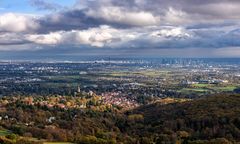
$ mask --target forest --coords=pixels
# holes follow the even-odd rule
[[[1,106],[0,113],[1,119],[0,124],[3,130],[8,130],[9,134],[0,136],[1,143],[43,143],[47,141],[81,143],[111,144],[118,143],[133,143],[148,144],[155,143],[159,144],[178,143],[189,144],[222,143],[224,144],[240,142],[240,94],[220,94],[207,97],[196,100],[179,103],[166,104],[156,103],[139,107],[135,109],[123,112],[115,111],[111,109],[107,109],[104,111],[98,111],[91,109],[78,110],[73,108],[68,110],[55,107],[50,108],[39,105],[29,105],[17,100],[13,103],[7,103]]]

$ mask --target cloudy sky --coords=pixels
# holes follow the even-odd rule
[[[65,58],[87,56],[130,56],[179,57],[240,57],[240,0],[0,0],[0,59],[8,58],[9,59],[20,58],[31,59],[64,57]]]

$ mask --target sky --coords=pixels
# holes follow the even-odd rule
[[[0,59],[12,59],[16,58],[23,59],[47,59],[79,57],[84,56],[124,56],[135,57],[139,56],[156,57],[240,57],[240,0],[120,0],[22,0],[0,0]]]

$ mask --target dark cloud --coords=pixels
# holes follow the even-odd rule
[[[129,19],[126,16],[126,21],[122,20],[117,21],[104,19],[103,17],[94,17],[94,15],[90,16],[86,13],[90,10],[88,9],[75,9],[71,10],[68,10],[56,13],[51,14],[40,18],[36,21],[42,26],[38,29],[38,32],[45,33],[52,31],[56,31],[63,30],[67,31],[72,30],[81,30],[96,27],[103,25],[108,25],[112,27],[119,28],[132,28],[137,26],[141,26],[141,24],[142,20],[136,19],[136,21]],[[148,16],[148,14],[140,13],[139,17],[143,16],[141,14],[144,16]],[[149,22],[147,18],[146,20],[144,20],[142,25],[144,26],[144,22],[147,23]],[[132,15],[134,16],[134,12]],[[121,15],[121,14],[122,13],[118,14]],[[128,14],[127,12],[126,15]],[[142,18],[145,19],[144,17]]]
[[[38,32],[46,33],[50,31],[69,30],[79,30],[86,29],[103,25],[108,25],[112,27],[119,28],[128,28],[150,26],[162,26],[166,25],[185,26],[200,26],[200,24],[205,27],[218,24],[224,23],[228,20],[235,20],[240,18],[240,10],[237,8],[240,7],[240,2],[233,0],[230,2],[226,0],[213,1],[202,1],[180,0],[176,2],[176,0],[147,0],[149,1],[141,0],[123,0],[119,1],[107,0],[94,0],[96,1],[80,0],[74,8],[66,9],[43,17],[38,20],[38,22],[41,26]],[[83,7],[83,1],[85,2]]]
[[[107,0],[81,0],[76,4],[74,8],[62,11],[45,17],[40,20],[40,22],[43,26],[43,29],[50,31],[51,30],[58,30],[85,29],[102,25],[109,25],[116,28],[130,28],[138,26],[146,26],[181,25],[185,26],[188,25],[195,25],[199,23],[218,23],[222,21],[240,18],[240,10],[237,8],[240,7],[240,2],[235,0],[230,1],[226,0],[218,0],[220,1],[212,0],[213,1],[207,0],[202,1],[196,0],[197,1],[187,0],[147,0],[149,1],[141,0],[123,0],[119,1]]]
[[[1,46],[16,45],[22,45],[31,43],[33,43],[29,41],[25,39],[25,38],[22,34],[8,33],[3,32],[1,33],[0,34],[0,44]]]
[[[43,33],[47,33],[51,31],[58,31],[62,30],[66,31],[80,29],[86,29],[92,27],[96,27],[103,23],[99,20],[89,17],[85,15],[84,10],[67,10],[69,11],[65,11],[52,14],[45,16],[39,19],[38,18],[38,22],[41,26],[41,29],[40,27],[39,32]]]
[[[56,11],[64,7],[62,7],[62,6],[56,3],[51,3],[44,0],[29,0],[30,4],[34,7],[35,7],[39,10],[45,10]]]
[[[111,4],[108,5],[120,6],[118,7],[124,7],[128,9],[132,9],[136,11],[147,11],[153,13],[154,15],[158,15],[163,16],[166,14],[170,7],[184,12],[192,19],[198,22],[202,20],[206,20],[211,21],[216,20],[235,19],[239,19],[240,17],[240,1],[238,0],[146,0],[148,1],[142,0],[127,0],[115,1],[103,0]],[[94,1],[99,5],[101,6],[101,1],[99,0]]]

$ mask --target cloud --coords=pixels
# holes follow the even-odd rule
[[[35,30],[39,27],[38,23],[36,23],[32,17],[25,15],[10,13],[5,13],[7,14],[0,15],[0,31],[3,32],[27,32]]]
[[[19,45],[15,44],[17,45],[7,45],[9,46],[4,45],[0,45],[0,51],[3,52],[11,52],[13,54],[16,54],[20,53],[25,54],[27,52],[34,52],[38,51],[42,49],[43,48],[32,44],[25,44]],[[26,55],[24,57],[26,58],[30,55]],[[14,57],[10,58],[12,59],[16,58]],[[40,54],[39,52],[37,55]],[[0,54],[2,54],[1,52]],[[14,50],[14,53],[13,52]]]
[[[59,31],[55,32],[51,32],[47,34],[30,34],[25,36],[27,41],[37,44],[45,45],[66,46],[71,46],[82,47],[86,46],[95,47],[116,48],[119,49],[124,48],[145,49],[152,48],[159,49],[163,49],[167,48],[172,49],[176,48],[180,49],[189,48],[212,48],[235,47],[240,46],[238,39],[240,35],[240,30],[236,29],[232,30],[230,29],[222,30],[221,28],[217,29],[210,30],[200,29],[187,29],[183,27],[163,26],[165,27],[150,27],[143,29],[139,28],[125,29],[118,29],[108,26],[99,26],[101,27],[90,28],[86,30]]]
[[[214,55],[218,56],[219,57],[240,57],[240,47],[228,47],[224,48],[221,48],[214,51]]]
[[[56,11],[62,8],[62,6],[56,3],[51,3],[44,0],[29,0],[29,1],[31,5],[31,6],[35,7],[39,10],[45,10]]]
[[[165,14],[161,17],[163,17],[162,19],[165,23],[166,24],[171,24],[169,25],[173,24],[178,25],[182,24],[186,24],[192,22],[192,21],[187,13],[183,11],[175,9],[171,7],[169,7],[168,10],[166,10]]]
[[[196,23],[200,22],[217,21],[223,21],[227,19],[236,19],[236,20],[240,18],[240,12],[239,8],[240,4],[240,1],[236,0],[205,0],[201,1],[199,0],[195,1],[191,0],[181,0],[183,1],[175,0],[147,0],[149,1],[141,0],[123,0],[119,1],[107,0],[103,0],[105,5],[113,5],[116,7],[122,7],[126,9],[131,9],[137,11],[142,11],[149,12],[156,16],[160,17],[162,22],[161,24],[167,23],[173,25],[179,24],[179,21],[188,23],[189,22]],[[100,1],[95,1],[95,4],[88,4],[89,7],[100,7],[102,6]],[[172,16],[175,20],[171,20]],[[180,23],[183,24],[185,23]]]
[[[17,49],[25,51],[30,50],[37,50],[42,52],[52,49],[51,52],[58,51],[59,53],[79,49],[83,49],[90,52],[95,48],[100,48],[98,52],[101,53],[102,49],[104,54],[108,50],[115,51],[116,53],[125,51],[134,53],[142,52],[148,54],[154,54],[154,51],[168,53],[164,50],[169,50],[179,52],[187,49],[193,51],[191,52],[197,55],[201,49],[205,51],[212,51],[211,55],[216,55],[217,49],[224,49],[219,55],[229,48],[238,52],[240,45],[239,39],[240,35],[239,29],[240,25],[240,11],[238,8],[240,5],[240,0],[206,0],[202,1],[184,0],[123,0],[119,1],[111,0],[80,0],[72,7],[65,8],[65,7],[57,4],[51,3],[45,0],[32,0],[31,4],[41,10],[49,10],[52,12],[45,15],[38,16],[12,13],[0,14],[0,50],[15,50]],[[197,49],[196,53],[195,52],[193,49]]]
[[[42,34],[40,33],[18,33],[20,34],[12,33],[6,33],[0,36],[0,45],[14,45],[35,44],[36,46],[47,47],[90,47],[94,48],[99,47],[120,49],[124,48],[131,49],[167,49],[165,48],[171,49],[198,48],[202,48],[207,49],[212,48],[239,47],[240,43],[238,39],[240,35],[240,30],[227,28],[225,29],[221,27],[217,29],[187,29],[183,27],[165,26],[160,27],[156,26],[152,27],[146,27],[143,29],[138,27],[129,29],[120,29],[114,28],[110,26],[102,25],[102,26],[91,28],[84,30],[56,31]]]
[[[61,33],[53,32],[55,33],[43,34],[29,35],[25,38],[28,40],[37,44],[53,45],[54,45],[58,44],[61,40],[62,36]]]
[[[124,28],[129,29],[135,27],[158,26],[164,26],[168,25],[175,26],[184,26],[195,25],[201,23],[221,23],[226,22],[226,19],[232,19],[236,20],[240,18],[239,10],[237,9],[240,5],[240,2],[236,1],[230,2],[226,0],[212,1],[207,0],[205,1],[195,1],[193,2],[189,0],[183,1],[179,1],[173,0],[169,1],[163,0],[151,0],[147,1],[141,0],[123,0],[119,1],[107,0],[96,0],[92,1],[86,0],[78,1],[74,7],[44,16],[38,21],[42,26],[39,32],[46,33],[51,31],[70,30],[80,30],[87,29],[100,26],[101,25],[109,25],[115,28]]]
[[[113,35],[114,33],[119,32],[115,29],[111,28],[107,26],[101,26],[98,28],[91,28],[87,30],[77,31],[78,30],[68,31],[62,31],[45,34],[28,35],[26,39],[29,41],[30,41],[37,44],[50,45],[80,45],[78,46],[85,45],[89,45],[95,47],[102,47],[107,43],[109,43],[114,40]]]
[[[179,1],[173,0],[169,1],[163,0],[150,0],[147,2],[143,0],[124,0],[120,1],[106,0],[96,0],[92,1],[86,0],[80,0],[74,7],[44,16],[37,21],[41,26],[39,32],[43,33],[47,33],[51,31],[70,30],[80,30],[87,29],[100,26],[101,25],[109,25],[115,28],[124,28],[129,29],[134,27],[161,26],[171,25],[172,26],[184,26],[195,25],[200,23],[204,24],[205,23],[209,24],[214,23],[222,23],[226,22],[226,19],[232,19],[236,20],[240,18],[239,12],[237,8],[240,6],[240,2],[234,1],[234,3],[228,2],[224,0],[216,1],[208,1],[208,0],[200,2],[198,1],[193,2],[189,0],[183,1]],[[223,11],[224,4],[226,6]]]
[[[127,9],[122,8],[118,7],[110,6],[106,6],[108,7],[101,7],[98,9],[91,9],[86,12],[86,14],[87,16],[99,19],[100,18],[105,20],[108,22],[113,22],[117,23],[122,24],[133,26],[143,26],[156,25],[160,22],[160,18],[154,16],[152,13],[143,11],[130,11]]]
[[[47,33],[55,31],[62,31],[81,30],[99,26],[105,24],[103,21],[93,18],[86,16],[85,11],[83,10],[78,10],[72,9],[74,10],[63,11],[55,13],[48,15],[42,16],[42,17],[38,19],[38,22],[41,26],[38,30],[39,33]]]
[[[4,46],[15,45],[22,45],[27,43],[31,43],[28,41],[27,41],[23,35],[14,33],[4,33],[0,35],[0,45]]]
[[[200,18],[208,20],[218,20],[235,19],[239,19],[240,17],[239,15],[240,11],[238,8],[240,6],[240,2],[239,1],[231,0],[232,1],[227,0],[211,1],[213,2],[206,0],[208,1],[204,1],[198,5],[197,5],[193,3],[190,5],[193,7],[184,7],[184,9],[187,13],[191,14],[198,15],[198,18]]]
[[[177,38],[182,39],[191,37],[191,36],[190,32],[187,32],[187,30],[183,28],[179,27],[166,27],[166,28],[156,31],[152,32],[150,35],[154,37],[170,38]]]
[[[63,31],[79,30],[90,29],[88,28],[98,27],[102,25],[108,25],[115,28],[123,28],[127,29],[129,28],[136,27],[151,26],[156,25],[160,22],[160,18],[154,16],[150,13],[142,11],[140,12],[125,11],[115,7],[110,7],[112,8],[105,8],[94,11],[95,10],[83,9],[81,10],[77,9],[69,10],[51,14],[46,16],[44,16],[38,19],[38,23],[42,26],[38,29],[38,32],[43,33],[47,33],[52,31],[56,31],[65,30]]]

